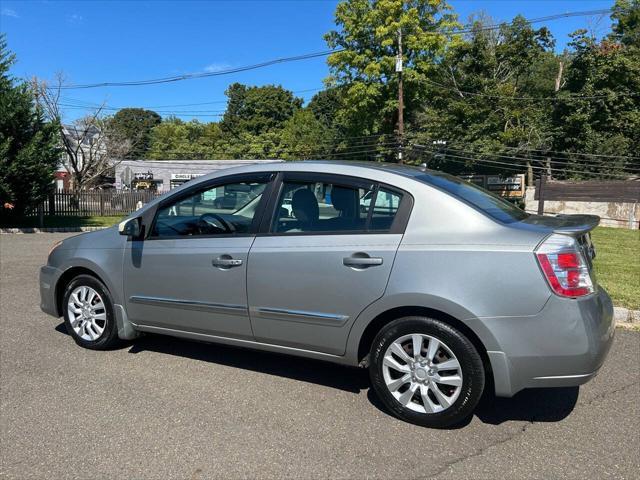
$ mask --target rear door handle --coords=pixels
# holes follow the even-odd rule
[[[348,267],[359,268],[366,268],[374,266],[378,266],[383,264],[383,258],[379,257],[353,257],[343,257],[343,265]]]
[[[228,255],[223,255],[211,261],[214,267],[228,269],[234,267],[241,266],[243,262],[242,259],[234,259]]]

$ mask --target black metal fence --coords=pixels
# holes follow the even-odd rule
[[[160,193],[146,190],[138,191],[106,190],[100,191],[82,191],[78,192],[59,190],[50,195],[38,208],[31,212],[28,216],[36,216],[41,214],[45,216],[55,215],[64,216],[112,216],[127,215],[155,198]]]

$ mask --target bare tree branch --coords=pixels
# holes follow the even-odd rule
[[[37,85],[38,93],[37,97],[46,116],[59,125],[61,142],[66,158],[63,163],[72,178],[72,186],[74,190],[81,190],[95,187],[101,178],[111,173],[115,167],[131,150],[132,146],[130,141],[122,137],[111,126],[110,119],[104,116],[105,103],[94,109],[87,115],[68,124],[64,124],[60,103],[61,93],[64,82],[64,77],[58,73],[55,86],[51,87],[45,82],[33,82]]]

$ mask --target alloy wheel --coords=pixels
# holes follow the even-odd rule
[[[91,287],[87,286],[79,286],[74,289],[69,296],[67,305],[69,321],[75,333],[82,339],[88,341],[95,341],[103,334],[106,326],[107,318],[106,308],[103,300],[99,293]]]
[[[396,400],[405,407],[419,413],[430,414],[442,412],[454,404],[461,392],[463,379],[461,366],[459,361],[449,347],[440,340],[432,336],[419,333],[413,333],[401,337],[392,342],[384,354],[382,365],[383,378],[389,391]]]

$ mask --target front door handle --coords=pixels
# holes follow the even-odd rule
[[[228,255],[223,255],[213,260],[212,261],[212,266],[219,268],[228,269],[234,267],[241,266],[243,262],[242,259],[235,259]]]
[[[383,264],[383,258],[379,257],[359,256],[352,256],[343,258],[343,265],[354,268],[366,268],[374,266],[378,266]]]

